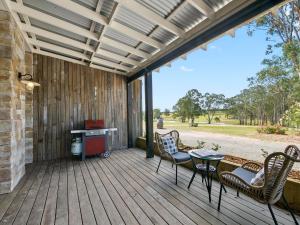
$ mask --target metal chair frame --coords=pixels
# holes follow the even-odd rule
[[[179,148],[179,132],[175,130],[173,130],[169,132],[164,134],[160,134],[157,132],[155,132],[155,138],[157,147],[159,151],[160,156],[160,160],[157,168],[156,173],[158,173],[161,163],[162,159],[168,159],[172,161],[172,169],[174,164],[175,164],[176,176],[176,180],[175,182],[177,186],[177,179],[178,169],[177,165],[183,164],[187,163],[191,161],[191,159],[185,161],[177,162],[176,160],[169,152],[165,151],[161,141],[161,138],[165,136],[172,136],[175,140],[178,151],[183,151],[185,149]]]
[[[254,162],[248,162],[241,166],[244,169],[256,173],[261,169],[264,168],[265,177],[263,184],[259,186],[255,186],[248,183],[240,177],[231,172],[224,171],[219,174],[220,182],[220,190],[219,195],[218,210],[220,210],[221,201],[223,186],[225,185],[233,188],[237,190],[237,195],[238,197],[240,192],[262,203],[267,204],[272,217],[275,224],[278,224],[274,213],[272,209],[272,205],[279,201],[282,196],[284,205],[291,214],[295,223],[295,224],[299,224],[293,212],[289,206],[285,198],[284,193],[284,188],[287,178],[287,177],[293,166],[294,162],[300,162],[300,152],[296,145],[290,145],[286,147],[285,152],[276,152],[271,154],[265,159],[264,166]]]

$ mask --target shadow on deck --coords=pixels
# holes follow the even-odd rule
[[[234,191],[228,188],[228,193],[223,195],[221,212],[217,212],[217,206],[219,187],[218,182],[213,182],[212,197],[213,202],[209,203],[206,187],[201,181],[200,175],[196,177],[189,191],[186,187],[192,175],[192,171],[179,166],[178,186],[175,185],[175,172],[172,168],[170,162],[163,161],[158,174],[155,173],[159,158],[145,159],[145,152],[137,149],[126,150],[114,151],[109,159],[88,159],[84,162],[73,160],[65,160],[44,162],[30,165],[26,168],[26,175],[11,194],[0,195],[0,225],[9,224],[23,225],[48,224],[73,225],[80,224],[89,225],[100,224],[107,225],[112,224],[116,225],[125,224],[132,225],[169,224],[173,225],[180,224],[188,225],[201,224],[244,224],[274,224],[266,205],[258,203],[243,195],[237,198]],[[280,224],[293,224],[292,218],[287,211],[274,207],[274,211]]]

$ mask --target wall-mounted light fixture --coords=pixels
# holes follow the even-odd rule
[[[20,82],[25,84],[27,89],[28,90],[32,91],[33,90],[35,86],[40,86],[40,84],[36,82],[33,81],[33,78],[31,74],[27,74],[29,73],[22,75],[19,71],[18,75],[18,79],[19,77]]]

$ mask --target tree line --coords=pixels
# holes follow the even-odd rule
[[[201,114],[207,114],[208,123],[211,123],[217,110],[222,110],[238,119],[241,125],[257,125],[278,124],[286,126],[295,126],[299,128],[300,124],[300,57],[300,1],[293,1],[281,7],[276,13],[270,13],[255,21],[249,24],[248,34],[251,35],[258,30],[265,30],[266,34],[266,38],[269,43],[266,50],[266,59],[262,60],[263,69],[252,77],[248,79],[249,86],[234,97],[228,98],[221,94],[208,93],[202,94],[199,90],[193,89],[187,92],[185,96],[179,99],[173,109],[175,114],[184,121],[187,119],[193,123],[195,118]]]

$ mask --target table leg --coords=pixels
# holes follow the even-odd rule
[[[220,182],[218,171],[218,167],[220,162],[219,160],[216,165],[216,176],[219,182]],[[227,193],[227,191],[224,185],[222,185],[222,187],[225,193]]]
[[[189,183],[188,188],[189,189],[194,179],[197,172],[197,169],[194,161],[192,157],[193,171],[194,171],[191,179]]]
[[[206,172],[207,182],[206,184],[208,192],[209,198],[209,202],[211,202],[211,195],[212,179],[212,173],[211,175],[209,170],[210,166],[210,162],[208,159],[206,162]]]

